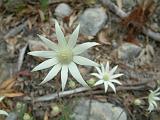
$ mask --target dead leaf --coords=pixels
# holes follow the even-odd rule
[[[103,44],[107,45],[111,45],[110,41],[107,39],[109,39],[107,35],[107,29],[105,29],[101,31],[98,35],[98,41]]]
[[[7,89],[5,88],[9,89],[13,87],[11,86],[15,85],[12,83],[15,83],[16,79],[17,78],[13,77],[7,80],[4,80],[0,85],[0,89]]]
[[[49,120],[48,118],[49,114],[48,116],[48,111],[46,111],[44,116],[44,120]]]
[[[40,16],[40,18],[42,22],[45,21],[45,15],[43,11],[39,9],[38,11]]]

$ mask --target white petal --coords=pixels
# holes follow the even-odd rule
[[[99,67],[95,67],[97,71],[100,75],[100,76],[104,76],[103,75]]]
[[[154,100],[159,101],[160,99],[160,97],[154,97],[153,96]]]
[[[6,97],[4,96],[0,96],[0,102]]]
[[[149,104],[148,110],[149,110],[150,113],[153,109],[154,111],[154,105],[153,104]]]
[[[56,56],[56,52],[52,51],[31,51],[33,52],[29,52],[28,54],[34,56],[46,58],[52,58]]]
[[[74,49],[73,47],[73,53],[76,55],[83,53],[83,52],[92,47],[96,45],[98,45],[98,43],[94,42],[87,42],[85,43],[77,45]]]
[[[40,84],[43,84],[47,82],[52,79],[57,75],[61,68],[61,64],[58,64],[54,66],[49,72],[45,78]]]
[[[55,26],[56,32],[56,36],[58,40],[58,44],[61,46],[66,46],[66,44],[67,44],[63,33],[56,19],[55,22]]]
[[[44,36],[38,35],[43,42],[51,49],[56,51],[58,49],[58,45],[46,38]]]
[[[157,109],[157,104],[153,99],[152,103]]]
[[[114,75],[113,74],[116,70],[118,67],[118,65],[111,69],[110,73],[109,71],[110,75]]]
[[[8,116],[8,113],[6,111],[0,110],[0,115],[3,115]]]
[[[68,42],[68,46],[72,48],[75,47],[78,37],[79,34],[80,24],[79,24],[70,37]]]
[[[102,77],[104,76],[101,76],[97,73],[92,73],[90,74],[100,79],[104,78]]]
[[[71,74],[78,82],[84,86],[88,87],[87,83],[85,82],[80,73],[75,63],[74,64],[73,62],[69,64],[69,70]]]
[[[99,80],[93,85],[96,86],[104,83],[104,81],[103,80]]]
[[[55,58],[51,58],[53,59],[49,59],[43,62],[34,68],[32,71],[36,71],[48,68],[58,63],[58,60]]]
[[[106,66],[105,71],[108,72],[109,72],[109,64],[108,60]]]
[[[88,59],[81,56],[74,56],[73,59],[74,62],[78,64],[83,65],[94,66],[98,66],[98,64],[94,62],[93,61]]]
[[[124,74],[115,74],[111,76],[111,79],[117,78],[123,75]]]
[[[108,82],[104,82],[105,94],[107,92],[108,88]]]
[[[114,80],[110,80],[110,82],[116,83],[120,85],[122,85],[121,82],[117,81],[119,80],[112,79]]]
[[[110,82],[108,82],[108,85],[112,88],[115,93],[116,93],[116,90],[114,84]]]
[[[101,64],[101,69],[103,75],[105,73],[105,69],[103,64]]]
[[[64,91],[64,87],[65,88],[68,77],[68,66],[67,65],[63,65],[62,67],[61,74],[61,81],[62,87],[62,91]]]

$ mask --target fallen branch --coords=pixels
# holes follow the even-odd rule
[[[110,9],[110,11],[111,11],[121,18],[127,17],[128,14],[127,14],[113,3],[109,0],[99,0],[101,1],[103,5],[108,6],[106,7]],[[143,33],[153,39],[160,42],[160,33],[153,32],[152,30],[145,28],[143,28]]]
[[[79,87],[81,88],[77,88],[73,90],[64,91],[59,93],[55,93],[47,95],[46,95],[32,99],[29,97],[23,98],[23,100],[28,101],[34,100],[32,101],[34,102],[39,102],[52,100],[63,97],[73,94],[74,94],[87,91],[89,90],[93,90],[89,88],[83,87]],[[128,86],[130,87],[124,86],[119,86],[115,89],[118,91],[129,90],[145,90],[143,89],[147,86],[142,85],[144,86]],[[104,93],[104,90],[97,90],[99,91],[94,91],[93,94]],[[108,92],[113,92],[113,90],[111,89],[109,89]],[[94,90],[98,88],[96,87],[94,88],[93,89]]]

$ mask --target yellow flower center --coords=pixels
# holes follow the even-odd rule
[[[109,74],[107,72],[103,75],[103,79],[106,81],[110,80],[109,79]]]
[[[69,64],[73,59],[73,54],[71,49],[67,48],[64,48],[59,51],[57,56],[60,63],[65,64]]]

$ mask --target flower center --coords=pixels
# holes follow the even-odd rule
[[[103,79],[107,81],[109,80],[109,75],[110,74],[106,73],[103,75]]]
[[[73,54],[71,49],[67,48],[64,48],[60,50],[57,56],[58,56],[58,59],[60,63],[64,64],[68,64],[72,61],[73,57]]]

